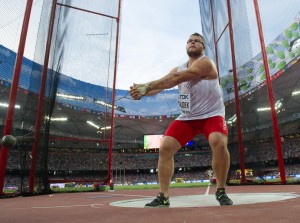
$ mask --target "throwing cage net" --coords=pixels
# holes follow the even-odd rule
[[[290,177],[295,177],[299,165],[300,107],[299,100],[300,78],[299,74],[300,44],[300,4],[287,4],[278,1],[272,2],[264,0],[252,1],[240,1],[234,0],[212,1],[200,1],[203,34],[207,41],[207,54],[216,61],[220,75],[220,84],[223,89],[226,108],[226,119],[229,129],[229,148],[231,156],[231,170],[229,176],[231,182],[266,182],[278,181],[284,183]],[[264,59],[262,47],[266,54]],[[244,172],[245,179],[241,178]]]
[[[64,184],[86,186],[91,184],[98,185],[109,183],[111,171],[111,154],[113,113],[115,76],[117,53],[120,10],[120,0],[84,1],[61,0],[45,1],[41,0],[29,1],[1,1],[0,6],[1,13],[0,26],[0,90],[0,112],[1,135],[12,135],[18,137],[17,145],[12,148],[1,148],[1,164],[0,179],[1,193],[7,185],[15,185],[22,194],[33,193],[48,193],[51,186],[55,187]],[[20,74],[18,80],[16,68],[19,54],[21,55]],[[8,107],[15,90],[15,107]],[[6,121],[12,116],[13,123]],[[22,46],[24,55],[22,59]]]
[[[1,146],[0,155],[0,193],[18,190],[21,194],[48,193],[51,187],[70,186],[87,187],[93,184],[95,189],[100,189],[100,185],[109,183],[111,176],[114,118],[114,111],[122,116],[122,107],[115,107],[115,100],[114,96],[120,16],[120,1],[116,0],[85,1],[57,0],[48,1],[42,0],[3,0],[0,4],[0,115],[1,135],[12,135],[17,137],[17,145],[11,148]],[[216,61],[226,106],[226,119],[229,129],[229,147],[231,158],[230,182],[269,182],[275,179],[285,183],[289,177],[294,177],[299,167],[299,135],[300,117],[299,93],[300,23],[300,4],[288,4],[278,1],[256,0],[252,1],[224,0],[199,0],[203,34],[206,40],[206,54]],[[116,160],[117,165],[116,172],[125,177],[124,157],[119,156]],[[209,165],[210,158],[203,155],[199,158],[195,156],[195,160],[201,160],[202,176]],[[119,128],[118,133],[123,141],[129,140],[127,133]],[[187,168],[194,168],[190,159],[186,159]],[[154,157],[151,161],[151,169],[155,166]],[[146,168],[143,161],[138,169]],[[184,178],[179,171],[176,177]]]

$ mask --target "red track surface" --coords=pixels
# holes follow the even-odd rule
[[[268,223],[284,223],[299,222],[300,210],[300,197],[283,201],[221,207],[177,208],[127,208],[110,206],[109,203],[116,201],[135,199],[151,196],[155,196],[158,191],[148,190],[141,191],[126,191],[104,192],[80,193],[70,193],[24,197],[19,197],[4,199],[0,199],[0,223],[22,223],[66,223],[70,222],[75,223],[143,223],[211,223]],[[237,186],[227,187],[227,193],[269,193],[284,192],[300,194],[300,185],[267,185],[263,186]],[[177,189],[171,189],[171,196],[205,194],[206,188],[201,188]],[[210,193],[214,193],[214,188],[212,188]]]

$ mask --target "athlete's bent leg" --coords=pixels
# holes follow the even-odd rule
[[[227,136],[221,133],[217,132],[212,132],[209,136],[208,140],[212,150],[212,167],[216,177],[217,184],[217,188],[224,188],[226,183],[229,168],[230,164],[230,156],[227,147],[227,143],[228,139]]]
[[[181,147],[180,143],[174,138],[169,136],[164,136],[161,145],[159,149],[158,172],[158,175],[160,187],[160,192],[164,194],[167,198],[169,195],[169,187],[171,179],[174,173],[174,156],[176,153]]]
[[[212,159],[212,166],[215,173],[217,184],[217,190],[215,194],[216,198],[219,202],[221,206],[230,205],[234,204],[233,203],[233,202],[227,195],[225,191],[225,186],[230,163],[230,156],[227,147],[227,136],[222,133],[216,132],[214,132],[209,135],[209,143],[212,149],[213,158]]]

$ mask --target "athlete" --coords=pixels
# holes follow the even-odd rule
[[[205,43],[203,36],[198,33],[194,33],[189,38],[187,42],[186,51],[189,58],[188,61],[173,69],[166,75],[159,79],[143,84],[134,84],[130,88],[130,92],[131,96],[134,100],[138,100],[142,97],[155,95],[165,89],[171,88],[178,85],[179,91],[178,102],[181,109],[181,113],[177,119],[169,126],[165,133],[159,149],[158,172],[160,191],[155,199],[151,202],[146,204],[145,207],[169,207],[170,203],[169,198],[169,185],[174,172],[174,156],[178,150],[191,140],[198,134],[204,134],[210,145],[212,152],[212,167],[215,174],[217,183],[216,198],[219,202],[221,206],[233,204],[232,200],[228,197],[225,191],[225,187],[230,161],[230,156],[227,148],[228,134],[228,129],[225,120],[225,109],[222,96],[222,92],[218,80],[218,75],[217,70],[213,61],[204,55]]]

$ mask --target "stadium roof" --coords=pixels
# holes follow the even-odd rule
[[[96,123],[101,127],[109,126],[111,122],[110,117],[101,112],[95,112],[67,107],[63,105],[56,105],[53,112],[53,117],[67,117],[69,121],[52,121],[51,128],[51,133],[56,136],[78,138],[84,136],[88,139],[97,139],[101,140],[109,138],[110,129],[101,130],[87,124],[87,120]],[[141,148],[143,145],[143,138],[145,134],[163,134],[172,121],[176,118],[176,115],[156,115],[150,116],[118,114],[114,122],[114,127],[115,145],[122,145],[122,147],[137,147]],[[300,113],[300,95],[293,95],[293,93],[300,89],[300,77],[299,75],[300,63],[297,62],[287,69],[273,81],[273,90],[275,101],[279,101],[283,104],[277,110],[277,116],[280,124],[297,120],[299,124]],[[268,109],[265,111],[258,111],[257,109],[263,107],[269,107],[268,88],[264,85],[254,91],[242,96],[240,100],[242,126],[244,132],[254,132],[261,128],[271,127],[272,121],[271,113]],[[226,104],[226,120],[230,119],[231,116],[235,114],[235,102]],[[1,87],[1,101],[8,99],[9,87]],[[21,128],[22,124],[19,120],[14,120],[14,127]],[[4,123],[5,109],[1,109],[1,123]],[[229,124],[229,128],[235,131],[236,122]],[[35,128],[32,126],[24,126],[30,130]],[[16,117],[20,111],[16,108]],[[195,139],[202,140],[202,136]],[[34,106],[27,104],[28,107]],[[20,104],[26,104],[25,101]],[[260,122],[260,126],[256,125]],[[69,131],[66,134],[65,130]]]

